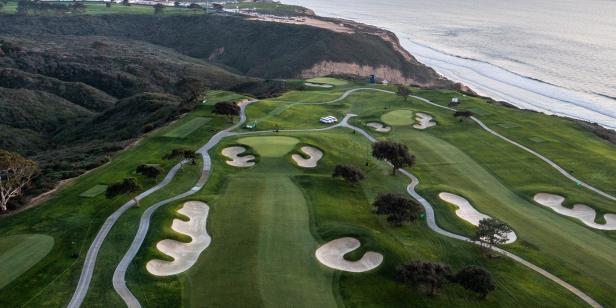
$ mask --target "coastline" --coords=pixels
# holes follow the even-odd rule
[[[598,125],[616,133],[616,99],[608,97],[599,97],[558,86],[531,76],[522,75],[490,63],[476,59],[460,57],[416,42],[412,39],[411,35],[399,29],[394,29],[387,20],[381,24],[368,22],[369,17],[361,18],[357,16],[353,17],[346,11],[329,11],[319,6],[309,8],[316,13],[319,18],[336,19],[344,21],[352,20],[353,22],[392,33],[398,40],[403,49],[410,54],[418,61],[437,72],[441,76],[470,90],[478,96],[487,97],[495,101],[503,101],[520,109],[538,112],[584,122],[590,125]],[[310,1],[293,0],[284,2],[296,5],[308,5]]]

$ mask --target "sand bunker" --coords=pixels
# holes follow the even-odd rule
[[[596,211],[592,208],[583,204],[574,204],[573,208],[565,208],[562,204],[565,200],[564,196],[546,193],[539,193],[534,196],[534,201],[542,205],[550,208],[559,214],[579,219],[581,221],[586,225],[592,228],[603,230],[616,230],[616,214],[605,214],[604,217],[606,224],[598,224],[594,222],[596,214]]]
[[[478,226],[480,221],[486,218],[490,218],[490,216],[484,214],[478,211],[464,198],[460,196],[446,192],[442,192],[438,195],[441,200],[454,205],[458,207],[455,213],[459,217],[465,220],[475,226]],[[517,235],[512,230],[507,236],[507,240],[506,244],[512,243],[516,241]]]
[[[319,84],[306,82],[304,85],[310,87],[327,88],[332,88],[333,86],[334,85],[326,84]]]
[[[249,167],[255,165],[254,161],[255,157],[253,155],[239,156],[238,155],[246,151],[246,148],[239,146],[234,146],[232,147],[228,147],[222,150],[222,154],[227,157],[231,159],[226,161],[227,164],[236,167]]]
[[[357,272],[365,272],[373,269],[379,266],[383,260],[383,256],[382,254],[370,251],[366,252],[359,261],[349,261],[344,259],[343,256],[348,253],[355,250],[361,246],[359,240],[349,237],[345,237],[339,239],[333,240],[323,245],[316,250],[315,255],[318,260],[324,265],[331,268],[343,271],[359,273]]]
[[[177,232],[190,236],[192,241],[188,243],[179,242],[174,240],[166,239],[157,243],[157,249],[167,255],[171,256],[174,260],[170,262],[156,259],[149,261],[146,265],[146,269],[152,274],[158,276],[166,276],[179,274],[189,269],[197,260],[199,256],[211,243],[211,238],[208,234],[206,228],[206,224],[209,211],[209,207],[205,203],[196,201],[191,201],[185,203],[178,213],[185,215],[191,219],[187,222],[175,218],[172,224],[172,229]]]
[[[426,129],[433,126],[436,126],[436,123],[432,121],[433,117],[427,114],[419,112],[415,113],[415,114],[417,123],[413,125],[414,128],[419,129]]]
[[[316,148],[309,146],[303,146],[300,150],[310,157],[307,159],[303,158],[300,154],[292,154],[292,159],[296,162],[298,166],[305,168],[314,168],[317,166],[317,162],[323,157],[323,152]]]
[[[376,131],[378,132],[385,133],[391,131],[391,127],[386,126],[381,123],[375,122],[370,122],[366,124],[366,125],[372,128]]]

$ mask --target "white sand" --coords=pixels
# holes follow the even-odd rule
[[[197,260],[199,256],[211,243],[211,238],[207,232],[206,228],[206,224],[209,211],[209,207],[205,203],[196,201],[190,201],[185,203],[178,213],[185,215],[191,219],[187,222],[175,218],[172,224],[172,229],[177,232],[190,236],[192,241],[188,243],[179,242],[174,240],[166,239],[157,243],[157,249],[167,255],[171,256],[174,260],[170,262],[156,259],[149,261],[146,265],[146,269],[152,274],[158,276],[166,276],[179,274],[189,269]]]
[[[359,261],[349,261],[344,259],[343,256],[348,253],[355,250],[361,246],[359,240],[349,237],[345,237],[339,239],[333,240],[323,245],[316,250],[315,255],[318,260],[324,265],[331,268],[343,271],[352,272],[363,272],[371,270],[375,268],[381,264],[383,260],[383,256],[382,254],[370,251],[366,252]]]
[[[305,86],[312,87],[327,88],[331,88],[334,86],[330,84],[318,84],[306,82],[307,83],[304,83]]]
[[[385,126],[381,123],[375,122],[370,122],[366,124],[366,125],[372,128],[376,131],[378,132],[385,133],[391,131],[391,127],[387,126]]]
[[[454,205],[458,208],[455,213],[459,217],[465,220],[475,226],[478,226],[480,221],[486,218],[490,218],[490,216],[484,214],[478,211],[464,198],[460,196],[446,192],[442,192],[438,195],[441,200]],[[507,240],[506,244],[512,243],[517,240],[517,235],[512,230],[507,236]]]
[[[323,152],[316,148],[309,146],[303,146],[300,150],[310,157],[307,159],[303,158],[300,154],[292,154],[292,159],[296,162],[298,166],[305,168],[314,168],[317,166],[317,162],[323,157]]]
[[[534,196],[534,201],[542,205],[550,208],[561,215],[577,218],[589,227],[602,230],[616,230],[616,214],[605,214],[604,217],[606,224],[598,224],[594,222],[596,214],[596,211],[592,208],[583,204],[574,204],[571,209],[565,207],[561,204],[566,200],[563,196],[546,193],[539,193]]]
[[[227,157],[231,159],[231,160],[226,161],[227,164],[236,167],[248,167],[256,165],[253,160],[256,158],[252,155],[241,156],[237,156],[247,150],[243,147],[239,146],[235,146],[231,147],[228,147],[222,150],[222,154]]]
[[[436,126],[436,123],[432,121],[433,117],[427,114],[419,112],[416,112],[415,114],[417,123],[413,125],[414,128],[423,130],[433,126]]]

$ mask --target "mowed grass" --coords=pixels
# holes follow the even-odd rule
[[[108,186],[106,185],[104,185],[98,184],[89,189],[85,191],[79,195],[80,197],[91,198],[95,197],[105,192]]]
[[[0,290],[29,269],[47,255],[52,249],[54,244],[54,240],[52,236],[41,234],[24,234],[22,235],[16,235],[0,238]]]
[[[247,137],[241,138],[237,140],[238,143],[248,145],[253,149],[260,155],[264,157],[280,157],[285,155],[289,153],[299,142],[297,138],[282,136],[260,136],[258,137]]]
[[[219,102],[228,101],[236,102],[247,98],[246,96],[232,92],[221,90],[212,90],[207,92],[205,99],[206,100],[205,104],[208,105],[213,105]]]
[[[164,137],[177,138],[184,138],[193,132],[198,129],[211,120],[211,118],[203,117],[196,117],[176,128],[170,131],[163,135]]]
[[[305,81],[312,83],[329,84],[336,86],[341,86],[349,84],[349,82],[345,80],[335,78],[327,77],[315,77],[317,78],[312,78]]]
[[[204,252],[197,265],[187,275],[191,285],[183,292],[192,306],[237,307],[251,303],[257,306],[274,307],[335,307],[336,303],[331,289],[333,274],[319,270],[319,265],[313,255],[317,243],[310,233],[309,212],[303,194],[287,175],[279,175],[246,173],[244,177],[235,177],[229,181],[219,198],[212,205],[210,228],[213,239],[212,245]],[[241,227],[236,224],[238,217],[243,217]]]
[[[385,123],[392,126],[404,126],[413,124],[415,121],[413,115],[415,114],[409,110],[394,110],[386,113],[381,116],[381,120]]]

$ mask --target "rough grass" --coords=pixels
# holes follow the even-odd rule
[[[80,197],[91,198],[95,197],[106,191],[107,187],[107,185],[102,185],[98,184],[85,191],[79,195]]]
[[[201,117],[196,117],[187,122],[180,126],[170,131],[163,135],[164,137],[177,138],[184,138],[198,129],[202,127],[203,125],[211,120],[211,118]]]
[[[0,238],[0,289],[7,285],[13,280],[29,269],[47,255],[51,250],[54,245],[54,240],[52,236],[41,234],[23,234],[21,235],[16,235]]]

